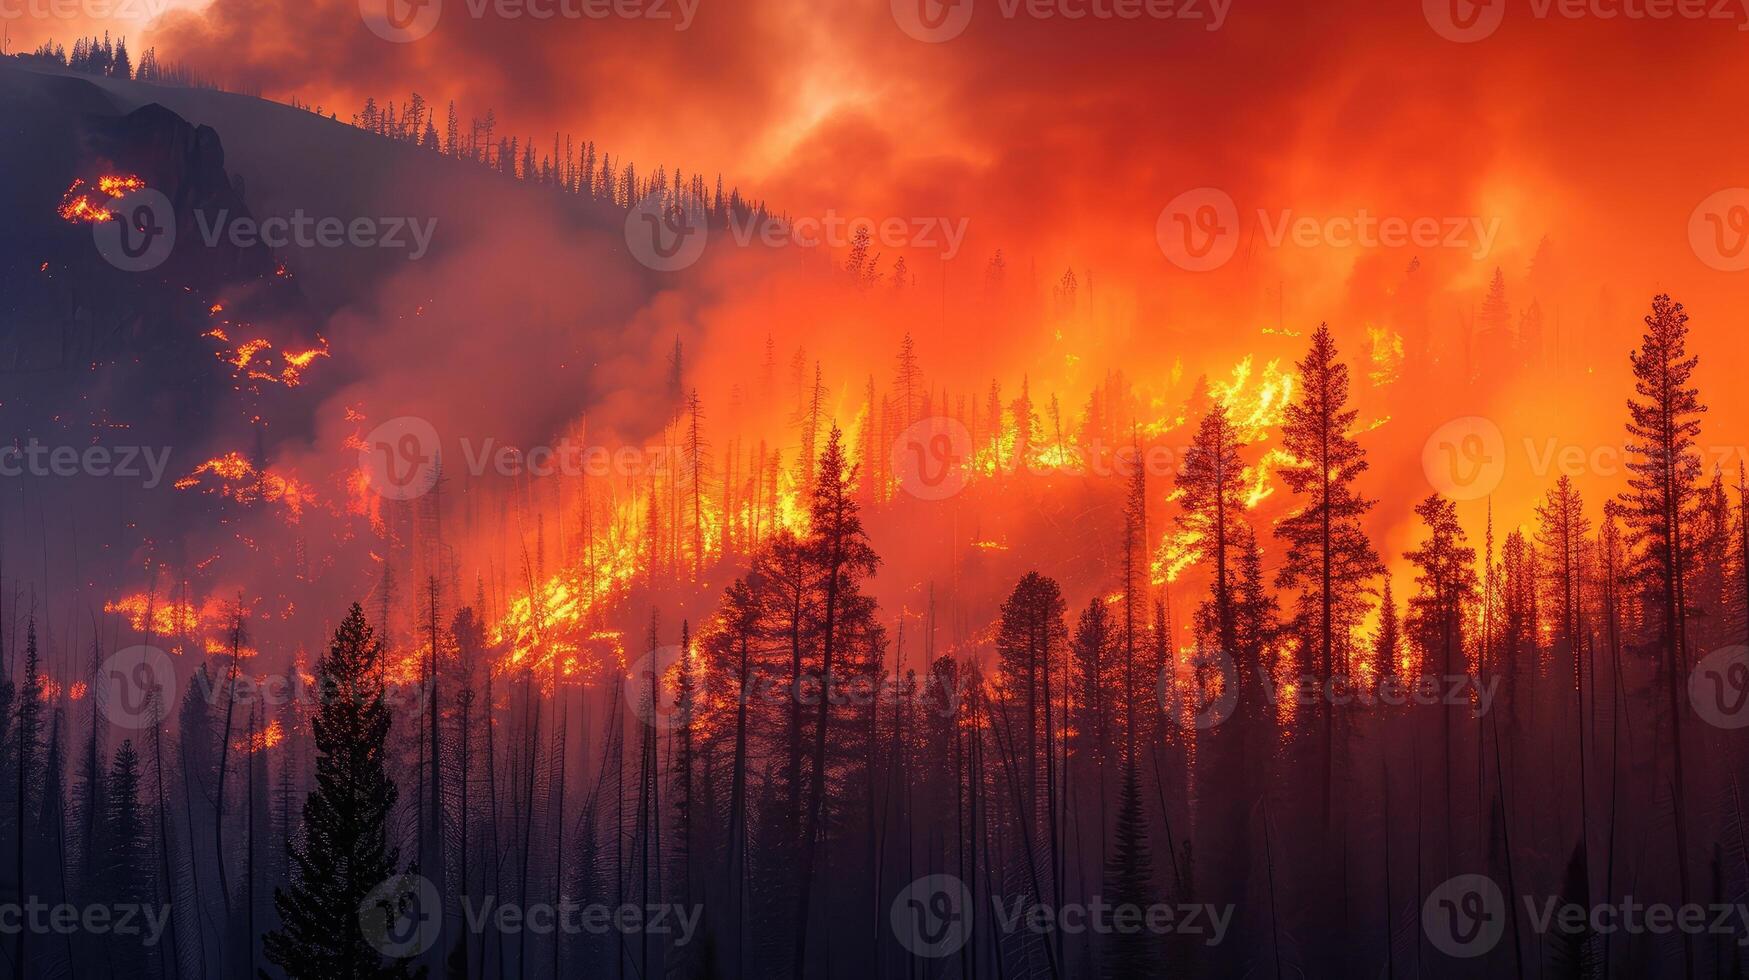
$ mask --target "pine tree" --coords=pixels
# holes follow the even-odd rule
[[[1416,566],[1418,591],[1410,604],[1416,639],[1428,653],[1440,657],[1440,669],[1449,675],[1463,671],[1462,625],[1467,604],[1475,596],[1478,580],[1473,566],[1476,556],[1457,518],[1455,504],[1434,494],[1424,500],[1414,508],[1428,532],[1427,541],[1404,555]]]
[[[874,623],[875,603],[863,590],[864,581],[875,573],[880,561],[867,539],[854,498],[855,467],[846,461],[841,430],[835,425],[831,426],[812,493],[810,532],[803,546],[808,566],[815,570],[815,640],[819,653],[819,678],[824,683],[835,677],[858,677],[870,671],[870,657],[876,664],[885,640],[880,627]],[[832,698],[820,697],[814,725],[796,904],[792,977],[807,977],[806,954],[816,857],[822,847],[828,745],[832,738]]]
[[[690,500],[694,580],[702,580],[706,548],[705,527],[702,512],[702,501],[709,492],[710,472],[710,446],[703,434],[703,411],[697,388],[693,387],[688,393],[684,405],[684,420],[685,430],[683,451],[686,486]]]
[[[115,754],[108,778],[108,794],[102,841],[101,874],[109,900],[118,904],[146,903],[156,891],[148,886],[152,879],[146,836],[146,827],[139,800],[140,774],[138,755],[130,739],[124,741]],[[113,939],[110,966],[118,976],[141,976],[145,974],[145,951],[135,937],[116,935]]]
[[[1520,699],[1528,696],[1541,656],[1541,605],[1539,599],[1539,583],[1542,576],[1540,555],[1522,531],[1516,529],[1508,534],[1503,547],[1501,563],[1503,574],[1499,659],[1498,668],[1503,680],[1504,707],[1507,712],[1509,734],[1516,739],[1528,706]]]
[[[1319,324],[1306,357],[1298,363],[1300,398],[1286,407],[1282,449],[1295,461],[1279,469],[1283,482],[1304,501],[1301,508],[1277,524],[1277,534],[1287,545],[1286,559],[1276,576],[1277,587],[1300,589],[1296,607],[1296,629],[1322,682],[1327,686],[1335,675],[1349,671],[1349,638],[1364,612],[1371,581],[1384,569],[1360,522],[1375,503],[1357,494],[1354,483],[1367,468],[1364,451],[1351,435],[1358,412],[1348,407],[1349,371],[1339,360],[1328,324]],[[1325,703],[1320,709],[1322,733],[1322,817],[1331,826],[1336,777],[1335,707]]]
[[[1279,588],[1299,588],[1295,623],[1301,635],[1309,639],[1319,675],[1325,682],[1346,668],[1347,638],[1363,614],[1370,580],[1383,572],[1382,562],[1361,527],[1361,519],[1376,503],[1357,494],[1354,481],[1368,469],[1364,451],[1351,435],[1358,411],[1348,407],[1349,367],[1340,362],[1328,325],[1320,324],[1306,358],[1298,363],[1300,399],[1286,406],[1282,449],[1295,460],[1279,470],[1283,482],[1304,501],[1300,509],[1279,523],[1276,534],[1288,544],[1285,560],[1275,579]]]
[[[1684,533],[1694,518],[1700,462],[1695,443],[1700,431],[1700,415],[1707,411],[1689,381],[1699,358],[1687,354],[1688,317],[1680,304],[1661,293],[1654,297],[1640,348],[1630,354],[1638,399],[1629,401],[1629,490],[1623,499],[1622,517],[1638,551],[1634,573],[1655,595],[1663,649],[1661,668],[1667,695],[1674,772],[1672,794],[1681,900],[1687,902],[1691,893],[1687,846],[1683,736],[1684,691],[1688,654],[1686,577],[1689,569],[1689,542]],[[1692,936],[1685,936],[1684,953],[1692,969]]]
[[[908,331],[904,334],[896,359],[896,369],[893,384],[894,392],[899,401],[900,416],[899,423],[901,429],[907,428],[917,420],[917,403],[923,387],[922,374],[912,334]]]
[[[1736,557],[1738,596],[1737,609],[1739,629],[1743,632],[1743,639],[1749,639],[1749,473],[1741,460],[1736,488],[1738,496],[1737,521],[1737,552]]]
[[[1021,816],[1030,835],[1036,832],[1039,824],[1054,816],[1056,788],[1052,746],[1056,727],[1062,721],[1053,716],[1052,680],[1060,671],[1068,635],[1064,617],[1065,606],[1058,583],[1034,571],[1024,575],[1004,602],[997,627],[996,646],[1001,682],[999,708],[1007,718],[1005,738],[1011,741],[1019,778]]]
[[[73,794],[73,822],[80,845],[80,858],[75,878],[78,894],[92,895],[97,880],[102,844],[102,830],[108,805],[106,792],[99,710],[94,697],[89,707],[89,728],[79,762]],[[97,675],[101,660],[98,646],[94,643],[93,658],[88,677],[88,690],[96,690]]]
[[[1023,473],[1027,471],[1039,444],[1043,442],[1042,429],[1029,392],[1029,378],[1024,374],[1019,394],[1009,406],[1010,414],[1014,421],[1016,434],[1014,450],[1015,469]],[[1138,459],[1137,472],[1143,472]]]
[[[1090,805],[1100,827],[1106,826],[1106,807],[1111,795],[1119,739],[1118,696],[1122,680],[1121,636],[1103,600],[1094,597],[1079,615],[1070,649],[1074,679],[1070,693],[1069,768],[1075,772],[1075,794],[1084,808]]]
[[[57,707],[51,711],[45,757],[44,786],[35,820],[36,831],[41,842],[43,854],[41,860],[51,885],[47,890],[64,902],[73,899],[68,887],[66,799],[64,788],[65,767],[63,729],[64,712]],[[70,938],[63,940],[66,959],[70,969],[75,960],[74,946]]]
[[[1470,381],[1479,378],[1483,365],[1507,364],[1514,345],[1511,311],[1506,295],[1506,286],[1502,271],[1497,267],[1477,316],[1474,350],[1469,361]]]
[[[853,234],[845,268],[853,284],[861,286],[872,266],[870,259],[870,250],[872,238],[869,228],[866,223],[859,223]]]
[[[1211,564],[1213,577],[1209,601],[1200,617],[1205,637],[1214,640],[1220,650],[1235,654],[1239,648],[1235,610],[1237,544],[1244,506],[1240,435],[1229,419],[1225,406],[1215,405],[1204,418],[1187,453],[1178,483],[1182,512],[1177,519],[1179,526],[1192,537],[1196,560]]]
[[[1239,663],[1242,703],[1261,708],[1264,699],[1252,697],[1251,692],[1264,690],[1261,683],[1268,668],[1264,658],[1280,632],[1278,602],[1266,586],[1262,551],[1255,532],[1248,525],[1240,524],[1234,544],[1238,557],[1237,582],[1234,591],[1234,616],[1237,645],[1234,653]]]
[[[1712,480],[1700,489],[1695,524],[1691,532],[1692,545],[1690,616],[1699,621],[1692,626],[1689,642],[1704,650],[1711,650],[1730,642],[1729,615],[1733,600],[1730,580],[1734,549],[1732,511],[1721,468],[1715,466]]]
[[[1400,655],[1401,644],[1399,611],[1393,594],[1391,577],[1386,574],[1380,598],[1380,624],[1375,636],[1374,653],[1376,660],[1377,676],[1381,678],[1396,678],[1401,674]]]
[[[356,602],[335,632],[329,651],[317,664],[316,689],[321,704],[311,723],[316,753],[316,788],[304,801],[304,840],[288,844],[296,878],[289,890],[276,889],[275,900],[282,926],[265,938],[267,959],[298,980],[397,978],[410,976],[405,962],[386,964],[360,928],[360,907],[373,892],[398,873],[398,849],[389,844],[388,823],[399,793],[387,770],[386,744],[391,722],[380,669],[381,647]]]
[[[703,817],[699,810],[699,791],[698,771],[700,741],[697,669],[689,623],[683,620],[677,668],[674,727],[676,745],[671,766],[674,783],[674,807],[677,840],[672,854],[676,885],[673,891],[677,902],[688,903],[695,900],[697,893],[694,876],[694,862],[699,859],[698,836],[702,829]]]
[[[1147,910],[1156,903],[1151,851],[1136,758],[1133,752],[1124,760],[1112,852],[1106,865],[1103,899],[1116,909]],[[1106,980],[1143,980],[1166,976],[1158,935],[1150,929],[1115,929],[1106,946],[1101,975]]]
[[[1423,664],[1438,660],[1440,676],[1454,677],[1467,672],[1463,648],[1463,622],[1479,582],[1474,567],[1477,552],[1469,545],[1457,517],[1455,504],[1433,493],[1414,508],[1427,529],[1428,539],[1405,555],[1417,568],[1417,593],[1410,601],[1412,634],[1423,653]],[[1455,849],[1455,732],[1458,704],[1448,704],[1440,726],[1443,742],[1441,749],[1445,772],[1444,805],[1447,850]]]
[[[1564,655],[1575,658],[1574,670],[1577,674],[1581,637],[1584,631],[1581,608],[1583,571],[1582,562],[1585,539],[1591,528],[1590,520],[1583,514],[1583,500],[1569,476],[1563,474],[1536,508],[1538,518],[1537,543],[1550,562],[1552,594],[1558,619],[1555,637]]]
[[[37,752],[41,744],[42,681],[34,615],[27,623],[24,677],[17,695],[16,769],[16,823],[14,828],[17,848],[15,873],[19,896],[32,894],[32,886],[27,879],[27,858],[35,843],[35,834],[27,814],[31,801],[36,797],[39,784]],[[27,947],[28,930],[19,931],[15,952],[14,976],[23,976],[24,964],[28,962]]]

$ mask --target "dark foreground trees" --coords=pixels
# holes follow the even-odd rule
[[[33,893],[68,885],[80,900],[174,904],[163,945],[68,944],[39,934],[3,947],[38,975],[232,976],[263,934],[267,977],[402,977],[415,971],[370,924],[418,918],[395,883],[404,851],[447,903],[433,946],[456,977],[873,977],[1430,976],[1644,974],[1742,975],[1739,933],[1706,938],[1538,934],[1523,897],[1573,901],[1732,902],[1749,883],[1740,848],[1742,735],[1702,723],[1690,686],[1702,656],[1740,635],[1747,506],[1696,466],[1700,410],[1680,307],[1659,297],[1638,354],[1631,493],[1588,515],[1580,480],[1551,480],[1539,511],[1511,514],[1434,496],[1384,505],[1415,527],[1373,603],[1378,558],[1362,530],[1369,498],[1333,342],[1318,332],[1282,440],[1296,459],[1273,536],[1254,480],[1273,455],[1260,424],[1211,401],[1178,481],[1151,493],[1141,480],[1086,513],[1103,572],[1067,580],[1020,568],[1002,606],[968,604],[971,639],[936,648],[937,582],[902,583],[904,606],[881,609],[871,588],[879,560],[858,503],[882,498],[823,414],[803,525],[749,542],[721,595],[694,592],[647,644],[680,639],[680,657],[633,667],[640,650],[575,683],[520,667],[498,647],[482,588],[468,607],[452,584],[424,593],[414,662],[444,681],[390,716],[382,679],[396,662],[354,606],[318,666],[313,713],[240,711],[227,737],[223,697],[239,656],[193,668],[176,723],[126,741],[68,730],[23,624],[14,683],[0,677],[0,839],[27,853],[0,857]],[[485,903],[698,908],[697,933],[547,934],[477,925]],[[1464,965],[1434,948],[1421,905],[1446,879],[1475,874],[1494,880],[1508,901],[1500,945]],[[1224,933],[1033,930],[1026,923],[1097,903],[1222,917]],[[920,954],[893,914],[963,895],[972,903],[966,942],[939,958]],[[1149,562],[1148,510],[1194,558],[1176,593]],[[942,875],[964,888],[919,896],[911,887]],[[670,550],[651,577],[691,569]],[[250,903],[259,877],[279,913]],[[284,743],[258,739],[269,720],[283,722]],[[291,842],[282,863],[255,842]],[[687,525],[660,522],[672,544]]]
[[[278,890],[274,900],[283,921],[280,929],[266,936],[266,956],[290,977],[326,980],[410,977],[406,964],[389,962],[367,938],[360,922],[361,905],[399,874],[399,851],[389,842],[388,823],[399,793],[388,773],[385,749],[391,721],[380,670],[381,647],[356,602],[336,631],[328,653],[317,665],[316,685],[320,703],[312,722],[316,761],[316,789],[304,800],[304,839],[289,846],[294,881],[289,889]],[[399,916],[402,909],[384,910],[391,920]]]

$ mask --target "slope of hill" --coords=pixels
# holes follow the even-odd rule
[[[622,212],[370,134],[304,111],[246,96],[89,77],[24,59],[0,58],[0,252],[0,438],[11,447],[149,449],[169,460],[156,476],[29,471],[5,482],[0,512],[0,555],[10,575],[22,567],[50,595],[68,596],[113,593],[141,569],[198,564],[209,588],[264,576],[283,583],[290,554],[305,552],[268,527],[283,511],[269,469],[283,465],[308,484],[298,534],[345,542],[347,476],[356,466],[354,419],[420,415],[450,434],[467,425],[502,441],[545,441],[617,382],[633,393],[615,397],[635,417],[640,378],[657,324],[634,325],[658,289],[654,274],[625,253]],[[141,269],[122,268],[101,244],[120,223],[84,220],[133,197],[111,197],[103,178],[165,194],[172,245],[162,260]],[[231,229],[274,219],[340,222],[346,238],[270,248]],[[22,520],[56,545],[30,544],[8,530]],[[345,568],[369,557],[336,552],[309,558]],[[350,231],[359,220],[370,226],[369,241]],[[269,537],[281,554],[267,561]]]

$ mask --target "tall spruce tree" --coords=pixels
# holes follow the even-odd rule
[[[824,684],[838,677],[858,677],[869,671],[871,661],[877,665],[885,642],[882,629],[875,621],[875,601],[862,588],[881,561],[868,541],[854,498],[855,467],[846,459],[841,429],[832,424],[811,490],[812,496],[810,533],[803,545],[807,565],[814,570],[815,643],[819,652],[819,677]],[[795,913],[793,973],[797,980],[807,975],[807,941],[817,858],[822,848],[826,819],[828,746],[834,739],[834,729],[846,727],[844,719],[834,726],[832,697],[819,697],[811,740],[811,757],[802,836]]]
[[[1242,444],[1224,406],[1216,404],[1203,419],[1186,457],[1178,482],[1182,512],[1177,518],[1178,525],[1192,537],[1196,560],[1212,564],[1211,592],[1205,614],[1199,617],[1204,640],[1214,639],[1219,649],[1233,656],[1238,650],[1235,592],[1238,582],[1239,537],[1244,507]]]
[[[146,826],[139,799],[141,773],[137,751],[129,738],[117,749],[109,772],[100,864],[105,898],[119,905],[140,905],[153,898]],[[116,976],[141,976],[145,974],[146,952],[138,937],[119,934],[111,937],[109,966]]]
[[[405,961],[388,962],[368,940],[360,920],[361,907],[377,888],[398,874],[399,852],[388,840],[388,821],[398,798],[397,786],[387,772],[386,743],[391,723],[380,667],[382,648],[356,602],[335,632],[329,651],[317,664],[316,691],[321,703],[311,722],[316,753],[316,788],[304,801],[304,839],[288,844],[295,879],[289,890],[276,889],[275,902],[282,924],[265,938],[265,957],[296,980],[370,980],[411,976]]]
[[[1156,902],[1152,860],[1146,814],[1144,810],[1136,754],[1128,751],[1124,762],[1112,848],[1106,867],[1103,898],[1122,915],[1132,916],[1150,909]],[[1105,947],[1101,975],[1106,980],[1146,980],[1167,975],[1160,953],[1160,937],[1149,928],[1116,928]]]
[[[1349,666],[1344,662],[1349,631],[1365,613],[1364,596],[1372,579],[1383,572],[1381,560],[1361,527],[1361,519],[1375,504],[1355,491],[1355,481],[1368,467],[1364,451],[1351,434],[1358,412],[1348,407],[1349,371],[1340,361],[1328,326],[1320,323],[1305,359],[1298,363],[1300,399],[1286,406],[1282,448],[1295,459],[1279,470],[1283,482],[1303,499],[1300,508],[1277,525],[1276,534],[1287,544],[1286,558],[1276,576],[1277,587],[1299,589],[1295,623],[1308,642],[1322,680]]]
[[[1675,830],[1676,861],[1682,902],[1691,895],[1687,839],[1683,732],[1684,690],[1686,683],[1688,599],[1686,589],[1690,543],[1685,535],[1699,502],[1696,485],[1701,469],[1696,443],[1700,430],[1700,417],[1706,410],[1690,380],[1699,358],[1687,354],[1688,317],[1681,304],[1661,293],[1653,298],[1640,348],[1630,354],[1637,398],[1629,401],[1628,443],[1630,477],[1622,514],[1637,552],[1634,573],[1652,594],[1662,642],[1662,671],[1669,715],[1674,783],[1671,788]],[[1692,970],[1692,936],[1684,936],[1684,956]]]
[[[1438,674],[1448,678],[1467,673],[1463,644],[1463,625],[1466,612],[1477,591],[1476,550],[1468,544],[1453,503],[1433,493],[1414,508],[1427,529],[1428,539],[1405,555],[1417,568],[1417,592],[1410,602],[1411,632],[1423,654],[1424,673],[1430,661],[1438,663]],[[1444,777],[1444,809],[1447,851],[1455,850],[1455,733],[1459,705],[1447,704],[1440,723]]]
[[[1319,678],[1327,687],[1334,675],[1350,670],[1350,637],[1365,612],[1371,581],[1383,572],[1382,562],[1365,534],[1360,521],[1375,503],[1356,492],[1355,481],[1368,467],[1364,451],[1351,434],[1358,412],[1348,406],[1349,370],[1339,359],[1328,324],[1320,324],[1304,359],[1298,363],[1300,398],[1286,407],[1282,447],[1295,461],[1280,468],[1281,478],[1301,500],[1301,506],[1277,525],[1276,534],[1287,544],[1286,558],[1276,576],[1277,587],[1299,590],[1295,613],[1295,629]],[[1335,710],[1326,703],[1320,707],[1323,768],[1321,814],[1329,827],[1336,780]]]

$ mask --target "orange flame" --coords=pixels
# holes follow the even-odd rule
[[[259,469],[241,454],[233,451],[200,464],[188,475],[176,481],[175,486],[179,489],[202,487],[203,492],[216,493],[241,504],[264,502],[284,504],[291,522],[301,517],[305,505],[315,502],[315,495],[309,487],[295,478],[275,472],[271,467]],[[217,484],[204,486],[209,480]]]
[[[95,189],[88,187],[82,178],[76,178],[63,195],[58,211],[62,218],[72,223],[97,223],[111,220],[115,216],[108,203],[129,193],[146,187],[144,181],[135,175],[110,175],[97,178]]]

